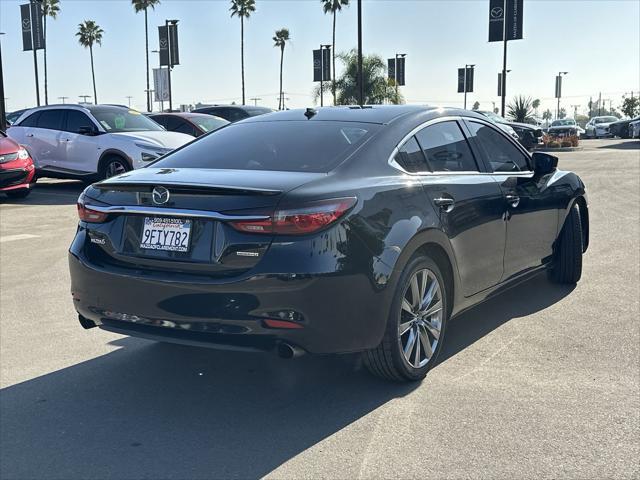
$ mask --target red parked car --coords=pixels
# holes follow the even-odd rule
[[[0,131],[0,192],[5,194],[11,198],[25,198],[30,192],[32,187],[35,182],[35,168],[32,160],[26,149],[8,137],[4,132]]]

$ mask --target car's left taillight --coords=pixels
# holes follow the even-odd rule
[[[92,223],[104,223],[108,218],[108,214],[94,210],[89,207],[85,205],[84,195],[81,195],[78,200],[77,205],[78,216],[81,221]]]
[[[335,222],[351,209],[357,202],[356,197],[347,197],[310,202],[295,206],[288,206],[280,208],[267,218],[262,220],[234,221],[229,224],[236,230],[247,233],[286,235],[300,235],[313,233],[325,228]]]

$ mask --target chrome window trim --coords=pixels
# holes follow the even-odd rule
[[[387,163],[393,168],[400,171],[405,174],[413,176],[455,175],[494,175],[525,176],[534,174],[533,170],[520,171],[516,172],[492,172],[470,171],[438,172],[425,171],[421,172],[410,172],[406,170],[395,161],[395,156],[408,140],[424,128],[441,122],[452,121],[475,121],[491,128],[500,134],[517,147],[519,151],[531,159],[531,155],[517,142],[494,124],[484,119],[474,117],[452,116],[440,117],[426,121],[413,129],[406,135],[402,139],[392,151]],[[465,130],[463,134],[468,142]],[[473,153],[473,148],[470,147]]]
[[[175,217],[202,218],[224,221],[235,221],[239,220],[243,221],[264,220],[271,218],[267,215],[253,215],[249,216],[233,215],[227,215],[216,212],[210,211],[158,207],[136,206],[101,206],[88,204],[84,205],[88,209],[107,214],[134,214]]]

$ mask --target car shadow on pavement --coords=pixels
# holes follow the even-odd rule
[[[599,149],[604,149],[627,150],[640,150],[640,140],[623,140],[619,142],[603,145],[596,147]]]
[[[109,354],[0,390],[0,478],[256,478],[264,476],[290,459],[392,400],[409,394],[421,384],[397,384],[380,381],[365,372],[357,355],[317,357],[307,356],[289,362],[266,354],[247,354],[155,343],[124,337],[110,343],[117,349]],[[552,285],[539,276],[462,315],[451,322],[440,362],[444,361],[509,320],[544,309],[569,293],[572,289]]]
[[[502,325],[513,319],[533,314],[542,310],[556,303],[568,295],[576,288],[572,285],[560,285],[549,282],[544,273],[540,273],[532,278],[488,299],[483,303],[463,313],[451,320],[447,327],[446,338],[438,359],[439,364],[444,362],[462,350],[471,345]]]
[[[114,342],[119,349],[111,353],[2,390],[0,394],[0,478],[256,478],[264,476],[283,463],[393,399],[410,393],[419,384],[405,385],[381,382],[364,372],[357,356],[305,357],[290,362],[265,354],[248,354],[153,343],[126,337]]]
[[[78,197],[86,187],[86,184],[80,181],[73,180],[67,181],[61,181],[39,180],[35,185],[29,196],[23,199],[11,199],[0,193],[0,203],[9,204],[36,205],[74,205],[77,201]]]

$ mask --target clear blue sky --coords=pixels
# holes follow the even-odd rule
[[[524,0],[524,40],[509,42],[509,95],[522,94],[542,99],[543,108],[555,109],[554,76],[561,70],[570,72],[563,85],[564,107],[578,103],[583,113],[590,95],[613,99],[614,106],[619,105],[623,93],[640,90],[640,0]],[[476,100],[489,110],[496,98],[497,73],[501,70],[502,44],[488,42],[488,0],[363,0],[364,51],[389,58],[396,52],[407,53],[407,86],[401,89],[408,102],[461,106],[463,97],[456,93],[456,69],[467,63],[476,63],[475,93],[469,94],[469,106]],[[135,15],[129,0],[61,0],[61,15],[48,23],[49,89],[50,103],[63,95],[77,102],[79,95],[92,93],[89,52],[78,45],[75,35],[79,22],[92,18],[105,30],[103,44],[95,53],[99,101],[126,104],[128,95],[133,96],[132,106],[145,108],[144,33],[144,14]],[[168,18],[180,19],[181,64],[173,70],[174,103],[212,102],[227,103],[240,100],[240,21],[229,17],[228,0],[164,0],[150,15],[150,50],[158,49],[157,27]],[[245,50],[247,97],[262,97],[261,105],[277,106],[279,51],[270,39],[277,28],[288,27],[293,38],[285,53],[284,87],[291,107],[312,106],[312,49],[331,41],[331,17],[322,13],[320,0],[257,0],[257,10],[245,25]],[[9,111],[35,104],[32,53],[22,52],[19,6],[22,0],[0,0],[0,24],[5,83]],[[356,0],[338,16],[337,51],[342,51],[357,46]],[[151,54],[152,67],[157,61],[157,54]],[[39,55],[42,81],[42,51]]]

